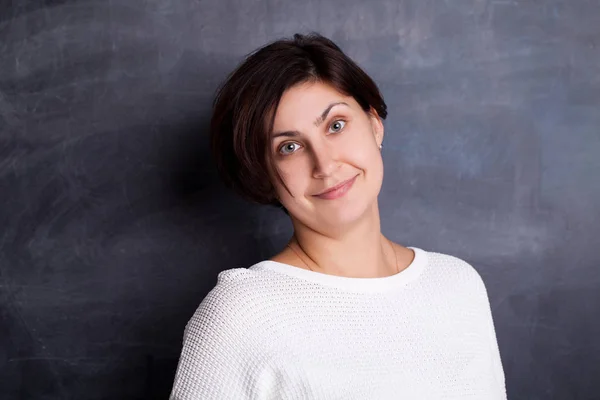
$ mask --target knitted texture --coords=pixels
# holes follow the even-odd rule
[[[487,400],[506,399],[504,375],[486,288],[480,276],[472,266],[457,257],[410,247],[416,253],[412,263],[398,274],[381,278],[352,278],[323,274],[268,260],[257,263],[248,268],[234,268],[219,273],[216,285],[203,300],[185,328],[182,349],[170,400],[251,399],[255,400],[342,399],[408,400],[467,399]]]

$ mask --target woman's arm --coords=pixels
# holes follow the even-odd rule
[[[183,346],[175,377],[170,400],[184,400],[243,399],[258,398],[253,391],[252,366],[252,353],[249,351],[251,332],[243,332],[243,324],[236,309],[232,306],[232,302],[222,301],[230,296],[220,294],[213,290],[202,302],[186,326],[184,333]]]

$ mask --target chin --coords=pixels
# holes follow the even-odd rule
[[[318,213],[315,223],[321,226],[328,226],[338,228],[349,226],[359,221],[367,215],[372,208],[372,203],[374,200],[369,197],[355,198],[347,202],[334,200],[329,204],[325,203]]]

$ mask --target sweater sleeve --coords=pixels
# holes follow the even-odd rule
[[[503,398],[506,399],[506,395],[505,376],[500,354],[491,306],[487,289],[483,280],[479,274],[477,274],[479,287],[482,294],[484,311],[486,320],[485,322],[487,326],[488,338],[493,365],[494,375],[502,391]]]
[[[249,399],[252,395],[251,362],[248,341],[249,332],[243,332],[241,314],[239,308],[235,307],[236,302],[222,292],[213,289],[202,302],[186,326],[183,337],[183,345],[171,393],[169,399],[176,400]]]
[[[489,300],[486,289],[487,307],[489,311],[488,318],[488,327],[489,337],[491,349],[491,353],[493,358],[495,369],[495,375],[500,385],[504,391],[504,396],[506,396],[505,376],[502,364],[501,357],[497,340],[494,323],[491,310],[491,306]]]

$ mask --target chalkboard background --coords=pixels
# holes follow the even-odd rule
[[[385,179],[380,201],[384,233],[402,244],[455,255],[468,261],[481,273],[489,290],[510,399],[600,399],[600,1],[426,1],[422,0],[257,1],[228,0],[14,1],[0,4],[0,399],[164,399],[169,395],[185,324],[223,269],[249,266],[277,252],[292,231],[286,216],[276,209],[244,203],[218,181],[207,150],[207,123],[215,87],[245,54],[272,40],[315,30],[333,39],[379,83],[389,107],[384,146]]]

